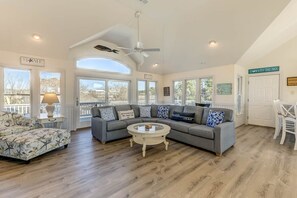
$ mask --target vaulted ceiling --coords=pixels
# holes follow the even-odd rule
[[[75,44],[101,32],[105,32],[112,27],[119,25],[132,29],[131,35],[124,27],[122,32],[120,29],[117,35],[113,30],[110,34],[103,34],[100,39],[112,42],[119,46],[132,47],[137,39],[135,35],[136,23],[134,12],[140,9],[142,13],[140,24],[141,34],[141,39],[146,47],[161,47],[161,53],[150,53],[150,57],[146,59],[140,70],[148,72],[161,73],[170,73],[228,64],[236,63],[239,59],[286,6],[291,0],[190,0],[150,0],[146,5],[137,0],[62,0],[58,1],[48,0],[0,0],[0,49],[39,56],[63,59],[69,59],[69,48]],[[207,43],[211,40],[216,40],[218,44],[217,48],[209,48]],[[43,40],[36,42],[31,38],[34,33],[40,34]],[[161,67],[151,68],[153,63],[159,63]]]

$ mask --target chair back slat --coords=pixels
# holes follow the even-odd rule
[[[281,112],[282,116],[286,117],[290,117],[296,119],[297,112],[296,109],[296,104],[290,104],[283,102],[280,103]]]

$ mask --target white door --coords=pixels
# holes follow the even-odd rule
[[[274,99],[279,99],[279,75],[268,75],[266,76],[261,76],[249,77],[249,96],[248,100],[249,104],[248,113],[248,123],[254,125],[274,127],[274,123],[273,102]]]

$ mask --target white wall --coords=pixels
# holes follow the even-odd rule
[[[254,68],[258,68],[270,66],[280,66],[280,99],[285,101],[292,102],[297,102],[297,86],[287,86],[287,77],[297,76],[297,37],[295,37],[289,41],[278,48],[274,50],[267,55],[263,57],[251,64],[246,66],[247,69]]]

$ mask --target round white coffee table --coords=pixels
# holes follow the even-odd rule
[[[168,148],[168,144],[169,144],[166,140],[166,135],[170,132],[170,128],[168,125],[157,123],[138,123],[136,124],[132,124],[127,127],[128,133],[132,135],[132,137],[130,140],[130,144],[131,148],[133,145],[133,141],[136,143],[141,144],[143,145],[142,149],[143,155],[143,157],[145,157],[146,151],[146,145],[154,145],[162,143],[166,144],[165,145],[165,150],[169,149]],[[146,125],[151,125],[151,126],[150,130],[145,127]]]

